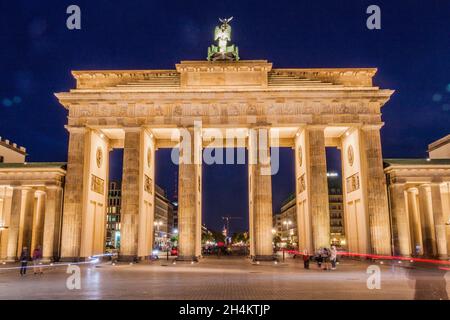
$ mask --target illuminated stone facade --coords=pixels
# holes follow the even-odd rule
[[[295,151],[296,204],[299,246],[313,250],[330,244],[330,225],[325,153],[325,146],[340,146],[343,151],[343,174],[345,179],[357,175],[358,183],[352,183],[352,189],[344,188],[344,201],[348,218],[352,226],[348,232],[349,245],[354,251],[391,254],[390,229],[386,185],[382,163],[380,129],[382,125],[380,108],[390,99],[392,91],[379,89],[371,83],[377,69],[273,69],[272,64],[264,60],[230,62],[184,61],[176,65],[176,70],[85,71],[72,72],[78,83],[74,90],[56,95],[69,113],[67,128],[70,134],[61,251],[63,259],[71,260],[83,258],[102,251],[101,242],[97,235],[98,223],[105,211],[106,192],[101,193],[100,187],[108,183],[108,151],[113,148],[124,148],[122,198],[122,233],[120,257],[124,260],[143,258],[149,255],[153,230],[154,210],[154,153],[156,148],[176,148],[180,142],[170,138],[175,130],[184,129],[192,133],[192,154],[199,154],[209,142],[206,138],[211,130],[233,130],[245,133],[250,158],[262,148],[259,138],[251,133],[255,129],[278,133],[280,146],[292,147]],[[201,255],[201,163],[179,165],[178,219],[180,259],[195,260]],[[272,260],[272,221],[271,176],[260,174],[266,165],[249,163],[250,253],[257,260]],[[202,121],[200,130],[193,130],[194,121]],[[215,141],[216,145],[225,146],[225,141]],[[91,188],[93,179],[97,180],[95,189]]]

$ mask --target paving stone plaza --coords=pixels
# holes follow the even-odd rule
[[[34,275],[32,267],[26,276],[21,277],[18,270],[0,270],[0,299],[114,299],[207,300],[216,299],[220,300],[305,299],[336,299],[340,300],[357,299],[446,299],[450,288],[448,280],[450,276],[445,270],[438,270],[436,266],[411,266],[407,263],[389,262],[365,262],[350,260],[341,261],[337,270],[331,271],[319,270],[316,265],[311,265],[311,270],[304,270],[301,259],[287,258],[284,263],[255,265],[245,258],[208,257],[195,264],[177,263],[176,265],[163,259],[146,264],[119,264],[114,266],[109,262],[81,266],[81,289],[68,290],[65,283],[70,275],[66,273],[67,267],[63,266],[47,268],[43,275]],[[380,266],[381,274],[381,289],[368,289],[367,282],[369,275],[366,269],[373,264]]]

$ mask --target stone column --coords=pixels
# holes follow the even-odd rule
[[[270,149],[269,132],[269,128],[263,127],[250,129],[249,154],[249,161],[249,171],[251,171],[252,182],[252,197],[253,215],[252,222],[254,242],[254,260],[259,261],[273,261],[275,258],[273,253],[272,214],[272,198],[271,175]]]
[[[120,260],[125,261],[136,261],[138,253],[138,233],[139,211],[139,191],[140,145],[140,128],[127,128],[125,132],[123,159],[122,192],[121,215],[121,231]]]
[[[33,250],[40,245],[42,250],[43,240],[44,225],[45,205],[46,195],[44,191],[38,190],[36,193],[36,198],[34,203],[33,224],[32,233],[31,250]]]
[[[436,256],[436,239],[434,226],[433,211],[431,199],[431,190],[429,185],[420,185],[418,188],[419,198],[419,202],[421,218],[421,224],[422,234],[424,249],[424,254],[428,256]]]
[[[22,191],[21,187],[13,187],[10,220],[8,231],[7,257],[7,261],[13,261],[17,260],[18,242],[19,236],[20,216],[22,209]]]
[[[380,136],[380,129],[377,125],[376,127],[363,127],[361,131],[362,144],[363,148],[363,166],[366,171],[366,177],[365,181],[367,193],[367,204],[372,251],[374,254],[391,255],[391,243],[390,220],[388,208],[386,180],[383,168],[381,143]]]
[[[35,190],[30,188],[22,188],[22,206],[19,231],[19,237],[17,255],[19,256],[23,247],[27,247],[31,255],[33,248],[31,247],[32,243],[33,217],[34,206]]]
[[[407,191],[408,207],[410,223],[410,228],[412,233],[413,243],[412,241],[413,247],[413,253],[416,254],[423,255],[423,242],[422,237],[421,222],[420,215],[417,203],[417,188],[409,188]]]
[[[9,187],[4,187],[4,195],[1,222],[0,220],[0,225],[9,227],[10,225],[11,208],[12,202],[12,189],[8,188]],[[0,230],[0,260],[6,260],[7,256],[8,240],[9,235],[8,234],[8,228]]]
[[[57,186],[48,186],[46,190],[46,199],[45,212],[44,225],[43,248],[43,261],[54,261],[58,256],[59,247],[61,230],[62,202],[63,191],[61,187]]]
[[[315,251],[322,247],[330,247],[330,225],[329,204],[328,191],[326,159],[324,128],[320,127],[308,127],[305,132],[306,136],[307,160],[308,189],[309,207],[311,220],[313,245]]]
[[[84,171],[84,160],[86,137],[86,128],[74,128],[72,127],[68,129],[70,134],[69,138],[67,171],[65,179],[64,205],[63,216],[61,250],[61,259],[65,261],[79,260],[81,241],[82,217],[83,209]]]
[[[403,256],[411,256],[411,243],[410,228],[409,219],[405,204],[405,185],[400,183],[395,183],[390,185],[391,203],[392,220],[393,226],[394,239],[396,254],[399,254]]]
[[[200,177],[198,170],[201,170],[199,155],[199,148],[201,151],[201,145],[198,146],[200,132],[196,129],[191,127],[181,129],[179,172],[179,186],[178,197],[179,201],[178,214],[178,229],[179,233],[178,250],[178,256],[177,260],[184,261],[197,261],[197,256],[199,253],[198,246],[199,218],[201,218],[201,212],[199,208],[198,201],[200,201],[199,193],[201,192]]]
[[[437,254],[439,259],[447,259],[448,255],[447,246],[446,230],[446,226],[445,215],[443,211],[441,192],[441,188],[439,183],[431,183],[431,193],[433,212],[434,221],[436,238],[437,250]]]

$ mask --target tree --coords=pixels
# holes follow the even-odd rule
[[[273,237],[273,241],[276,248],[278,245],[278,244],[282,242],[281,237],[278,235],[274,235]]]
[[[234,233],[232,237],[232,243],[237,243],[241,242],[245,244],[247,244],[249,240],[249,237],[248,232],[237,232],[239,233]]]

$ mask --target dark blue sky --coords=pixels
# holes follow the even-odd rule
[[[384,157],[425,157],[428,143],[450,132],[450,1],[430,0],[364,1],[360,0],[332,1],[248,1],[132,1],[76,1],[40,1],[16,0],[0,2],[0,135],[28,148],[28,161],[67,161],[67,134],[64,128],[67,113],[57,102],[52,93],[69,90],[75,85],[69,71],[75,69],[107,69],[174,68],[174,64],[182,60],[204,59],[218,17],[234,16],[233,27],[233,41],[239,46],[241,59],[267,59],[274,63],[274,67],[375,67],[379,69],[375,82],[379,87],[395,89],[396,93],[383,110],[383,118],[386,124],[382,131]],[[206,223],[218,229],[221,216],[226,214],[247,216],[246,166],[204,167],[204,215]],[[273,178],[274,207],[278,208],[282,200],[293,189],[292,162],[288,149],[282,152],[282,167],[279,174]],[[173,194],[176,168],[169,163],[168,152],[160,151],[158,155],[159,172],[157,182],[168,189],[169,195]],[[80,5],[82,13],[82,31],[69,31],[66,27],[66,7],[71,4]],[[380,5],[382,13],[382,30],[371,31],[366,28],[366,8],[371,4]],[[235,222],[245,228],[248,222],[246,217],[242,222]]]

